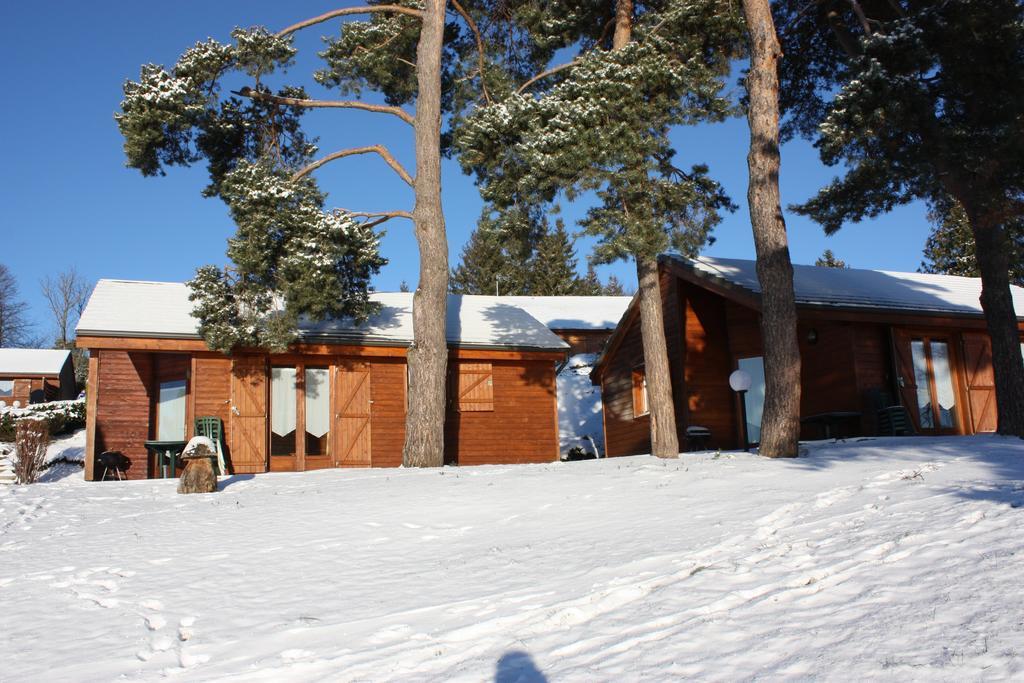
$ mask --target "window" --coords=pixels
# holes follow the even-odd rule
[[[328,449],[330,426],[330,391],[329,370],[325,368],[307,368],[305,370],[305,452],[307,456],[328,456]]]
[[[0,398],[7,397],[11,397],[13,394],[14,383],[13,380],[0,380]]]
[[[294,456],[296,452],[297,388],[296,384],[297,376],[295,367],[273,367],[271,371],[271,456]]]
[[[185,420],[186,404],[186,379],[161,382],[159,386],[158,405],[157,414],[158,418],[157,439],[163,441],[184,441],[186,432]]]
[[[743,395],[746,417],[746,427],[747,441],[751,444],[757,444],[760,440],[760,429],[765,397],[765,385],[763,357],[752,357],[738,359],[738,368],[748,373],[751,378],[751,388]]]
[[[956,398],[949,358],[949,351],[947,342],[943,340],[921,338],[911,340],[911,354],[916,388],[919,423],[922,430],[937,429],[953,429],[956,425]]]
[[[634,418],[640,417],[648,414],[649,410],[648,397],[645,370],[644,366],[640,366],[632,371],[632,382],[633,412]]]
[[[494,411],[492,363],[459,363],[458,367],[457,388],[457,406],[459,412]]]

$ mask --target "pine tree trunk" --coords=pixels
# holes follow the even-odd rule
[[[781,53],[768,0],[741,0],[749,36],[750,68],[747,78],[749,124],[751,139],[748,161],[749,174],[748,201],[757,257],[756,267],[762,294],[761,322],[766,390],[761,425],[760,454],[770,457],[794,457],[798,455],[800,395],[800,360],[797,335],[797,320],[793,284],[793,271],[790,258],[785,224],[780,205],[779,176],[779,91],[777,63]]]
[[[641,328],[651,436],[652,455],[664,458],[676,458],[679,454],[679,447],[663,316],[662,302],[657,261],[652,258],[638,256],[636,260],[639,289]]]
[[[664,329],[662,302],[657,263],[654,257],[635,254],[638,279],[642,338],[652,454],[662,458],[676,458],[679,454],[679,448],[666,339]],[[613,50],[621,49],[631,42],[634,6],[632,0],[616,0],[615,23],[612,45]]]
[[[441,119],[441,66],[445,9],[445,0],[425,0],[416,66],[418,88],[415,122],[416,163],[414,221],[420,256],[420,280],[413,298],[414,343],[408,354],[409,386],[403,465],[410,467],[443,466],[447,363],[446,318],[448,268],[448,252],[441,200],[440,133]]]
[[[997,433],[1024,437],[1024,364],[1021,353],[1021,337],[1014,308],[1009,277],[1009,248],[1004,230],[1000,224],[987,222],[984,213],[976,211],[971,203],[960,199],[968,215],[975,241],[976,260],[982,283],[981,304],[985,314],[988,332],[991,339],[993,369],[998,416]]]

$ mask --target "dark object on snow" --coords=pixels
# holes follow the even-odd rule
[[[130,460],[122,453],[118,451],[105,451],[96,458],[96,465],[98,470],[102,471],[101,481],[106,481],[109,475],[119,481],[126,478],[127,474],[127,470],[130,466]]]
[[[596,454],[588,451],[579,446],[575,446],[569,450],[564,461],[578,461],[592,459],[596,459]]]
[[[177,492],[182,494],[217,492],[217,480],[214,467],[217,457],[216,452],[207,445],[209,441],[205,439],[201,441],[197,440],[188,445],[181,457],[185,464],[185,468],[179,482]]]
[[[909,416],[905,407],[900,405],[896,405],[877,410],[878,435],[883,436],[908,436],[916,434]]]
[[[688,451],[700,451],[709,450],[709,444],[711,437],[711,430],[703,426],[693,425],[686,428],[686,445]]]

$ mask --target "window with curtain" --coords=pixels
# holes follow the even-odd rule
[[[305,451],[307,456],[323,456],[328,454],[328,449],[330,429],[330,389],[329,370],[325,368],[305,368]]]
[[[159,384],[158,407],[157,415],[158,419],[157,439],[163,441],[184,441],[186,432],[185,418],[186,406],[186,381],[182,379],[164,382]]]
[[[765,382],[763,357],[752,357],[738,359],[738,368],[748,373],[751,378],[751,385],[749,390],[744,394],[743,398],[745,405],[746,417],[747,439],[750,444],[760,443],[760,429],[765,397]]]
[[[295,367],[273,367],[271,371],[271,456],[293,456],[296,452],[296,423],[297,391],[296,382],[297,376]]]

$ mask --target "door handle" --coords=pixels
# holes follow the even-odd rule
[[[905,381],[903,377],[904,376],[899,376],[897,382],[900,388],[904,388],[905,386]]]

